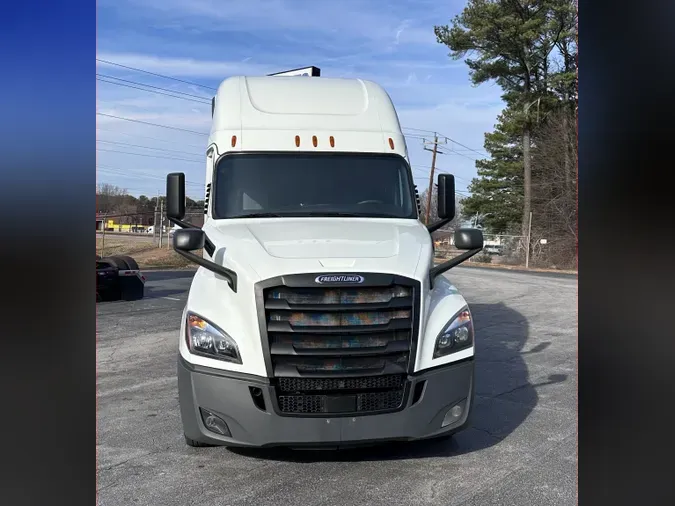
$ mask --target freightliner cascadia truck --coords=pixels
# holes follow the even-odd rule
[[[445,173],[438,176],[438,223],[423,225],[405,141],[393,103],[382,86],[359,79],[262,76],[228,78],[221,83],[212,104],[212,125],[206,151],[206,190],[204,226],[198,228],[185,222],[185,174],[174,173],[167,175],[167,209],[169,220],[183,228],[174,233],[173,249],[199,266],[191,284],[180,327],[177,377],[184,438],[188,446],[239,446],[336,447],[447,436],[466,427],[474,396],[474,327],[467,301],[442,274],[482,250],[483,235],[476,229],[456,229],[453,244],[464,253],[435,267],[431,233],[451,221],[455,213],[454,177]]]

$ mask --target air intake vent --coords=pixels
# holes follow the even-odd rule
[[[204,215],[208,214],[208,209],[210,194],[211,187],[211,183],[208,183],[206,186],[205,200],[204,203]]]
[[[419,215],[423,214],[422,213],[421,203],[420,199],[417,185],[414,186],[415,192],[416,200],[418,212]]]

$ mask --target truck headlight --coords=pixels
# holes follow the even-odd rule
[[[236,342],[228,335],[210,322],[193,313],[188,312],[187,319],[186,331],[187,346],[191,353],[208,357],[237,363],[241,365],[242,362]]]
[[[434,349],[433,358],[438,358],[467,348],[472,346],[474,332],[470,310],[466,306],[447,324],[437,338]]]

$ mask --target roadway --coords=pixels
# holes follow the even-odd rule
[[[106,506],[139,504],[178,505],[247,505],[258,506],[283,504],[364,505],[576,505],[577,399],[577,321],[576,278],[458,267],[449,272],[449,278],[465,294],[474,315],[477,337],[476,381],[477,397],[470,427],[449,441],[396,444],[354,450],[326,451],[194,449],[183,444],[176,384],[177,332],[193,271],[147,271],[147,297],[142,301],[98,303],[97,308],[98,439],[97,443],[99,503]]]

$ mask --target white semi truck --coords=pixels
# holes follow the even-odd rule
[[[434,268],[431,233],[454,218],[454,177],[443,173],[438,177],[438,223],[423,226],[403,133],[390,97],[378,84],[357,79],[269,77],[231,77],[222,82],[213,101],[211,130],[206,153],[205,220],[201,229],[185,222],[185,175],[177,172],[167,176],[167,208],[169,220],[183,228],[174,234],[174,250],[200,266],[193,279],[182,318],[178,343],[178,378],[180,410],[187,445],[334,447],[391,440],[412,440],[450,435],[466,426],[474,396],[474,327],[467,302],[442,273],[482,250],[482,232],[471,228],[455,231],[455,246],[466,252]]]

